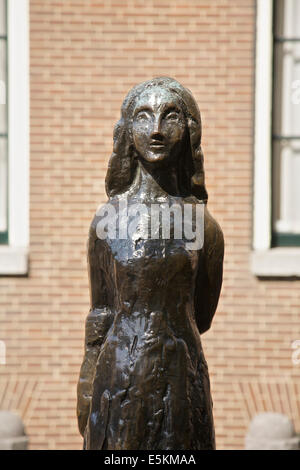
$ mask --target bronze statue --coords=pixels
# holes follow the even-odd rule
[[[128,94],[122,106],[121,117],[114,130],[114,146],[106,178],[106,189],[110,201],[98,211],[91,225],[88,246],[88,255],[91,301],[91,308],[86,321],[85,354],[79,377],[77,412],[80,432],[84,438],[84,449],[113,450],[198,450],[215,448],[214,428],[208,371],[201,345],[200,335],[209,329],[217,306],[221,288],[224,245],[222,231],[207,209],[207,194],[204,182],[203,156],[201,148],[201,120],[197,105],[190,92],[173,79],[164,77],[154,79],[135,86]],[[188,244],[191,238],[181,231],[188,218],[180,217],[188,206],[203,213],[202,222],[203,234],[195,245]],[[152,224],[152,208],[170,208],[169,236],[162,236],[161,224]],[[201,231],[194,216],[189,228],[196,237]],[[154,227],[151,236],[146,235]]]

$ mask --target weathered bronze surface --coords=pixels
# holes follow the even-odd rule
[[[85,352],[78,385],[78,422],[85,449],[134,450],[190,450],[215,449],[214,428],[208,371],[201,345],[200,335],[209,329],[217,306],[221,288],[224,245],[222,231],[207,209],[207,194],[204,182],[203,155],[201,149],[201,120],[197,105],[190,92],[173,79],[164,77],[151,80],[138,85],[129,92],[122,106],[121,118],[114,130],[114,146],[106,178],[106,187],[110,205],[115,211],[117,219],[115,236],[99,237],[98,224],[103,216],[97,213],[91,225],[88,246],[88,256],[91,298],[91,308],[86,321]],[[189,249],[186,237],[176,238],[175,215],[171,220],[171,237],[142,237],[143,228],[149,227],[150,215],[142,211],[134,216],[136,229],[125,238],[121,204],[126,200],[128,210],[138,203],[148,210],[155,204],[169,207],[174,203],[184,211],[186,204],[204,209],[204,244],[198,249]]]

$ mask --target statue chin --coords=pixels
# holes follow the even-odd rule
[[[178,158],[179,152],[178,150],[171,152],[163,151],[158,149],[156,150],[151,150],[143,153],[139,153],[139,158],[142,164],[146,165],[149,164],[153,164],[158,167],[165,168],[169,168],[173,166],[177,163],[176,162]]]
[[[164,164],[166,165],[170,159],[170,157],[164,153],[159,153],[157,152],[155,153],[150,152],[140,157],[141,164],[142,163],[148,164],[146,163],[153,164]]]

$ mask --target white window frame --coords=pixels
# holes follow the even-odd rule
[[[29,108],[30,104],[29,97],[29,0],[7,0],[8,69],[8,172],[9,176],[8,185],[8,245],[0,245],[0,275],[25,275],[28,271],[29,225]]]
[[[257,0],[256,36],[256,72],[255,95],[255,133],[254,156],[254,195],[253,206],[254,210],[253,219],[253,251],[251,255],[251,271],[258,276],[268,276],[285,277],[300,276],[300,248],[295,247],[271,248],[271,234],[272,184],[271,168],[272,156],[272,142],[271,138],[272,126],[272,97],[273,75],[273,0]]]

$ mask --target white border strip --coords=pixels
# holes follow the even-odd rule
[[[284,248],[274,248],[269,250],[253,252],[251,258],[251,269],[257,276],[268,277],[274,276],[277,277],[300,277],[300,248],[286,247]]]
[[[271,156],[272,152],[271,143],[272,115],[272,74],[273,40],[272,36],[273,22],[273,0],[257,0],[256,60],[255,108],[255,112],[254,181],[254,208],[253,231],[253,246],[254,250],[265,250],[270,248],[271,244]]]
[[[9,189],[8,193],[9,203],[9,246],[2,246],[0,252],[0,274],[25,274],[27,270],[27,260],[29,241],[29,120],[30,116],[29,111],[30,102],[29,96],[29,0],[8,0],[7,4],[8,8],[8,102],[9,112],[8,121],[9,143],[8,159],[9,171]]]

